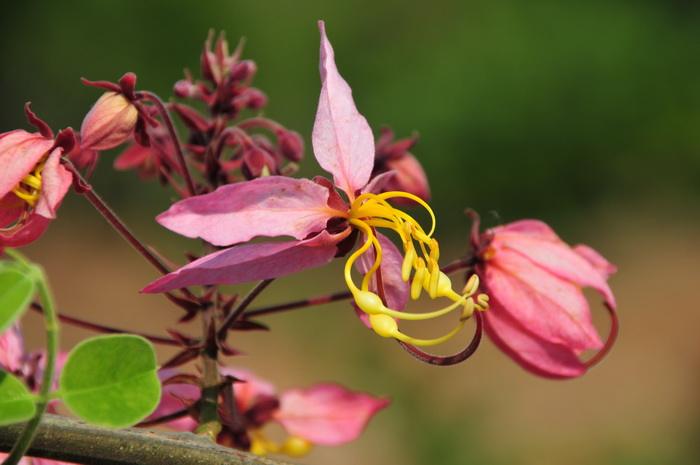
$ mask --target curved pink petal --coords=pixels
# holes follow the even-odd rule
[[[22,368],[24,355],[24,348],[22,335],[18,325],[14,324],[4,332],[0,333],[0,368],[9,372],[17,372]]]
[[[586,367],[580,360],[576,352],[564,345],[545,341],[529,332],[510,316],[496,300],[492,300],[490,308],[485,314],[485,331],[495,344],[512,359],[525,369],[537,375],[553,378],[569,378],[581,376],[586,372]]]
[[[312,134],[312,143],[315,156],[321,166],[334,176],[334,182],[352,198],[357,190],[365,186],[369,180],[374,164],[375,151],[373,134],[367,121],[358,111],[353,100],[351,88],[338,72],[334,59],[333,49],[326,35],[323,21],[318,22],[321,35],[320,60],[320,71],[322,85],[317,112]]]
[[[147,419],[153,419],[165,416],[183,409],[195,402],[200,398],[201,392],[200,388],[192,384],[181,383],[179,384],[167,384],[162,386],[162,393],[160,402],[156,409]],[[197,426],[197,421],[189,416],[187,416],[165,423],[165,425],[175,430],[182,431],[193,431]],[[163,369],[158,372],[159,380],[164,381],[178,374],[177,369]]]
[[[191,238],[201,238],[214,245],[225,246],[247,241],[257,236],[273,237],[278,236],[291,236],[297,239],[302,239],[325,228],[327,220],[339,213],[327,206],[329,190],[309,180],[277,176],[269,176],[249,181],[225,185],[211,193],[188,198],[176,203],[156,218],[159,223],[172,231]]]
[[[0,175],[0,198],[4,196],[15,188],[20,181],[35,168],[37,164],[53,145],[53,140],[44,137],[38,133],[29,133],[23,130],[16,130],[0,134],[0,167],[2,167],[2,172]]]
[[[55,218],[56,214],[56,210],[68,191],[72,183],[72,175],[65,167],[60,164],[60,158],[62,153],[62,149],[58,148],[51,152],[46,162],[42,172],[42,182],[41,195],[34,211],[38,215],[51,219]]]
[[[386,171],[375,176],[371,179],[367,185],[362,188],[362,193],[371,193],[378,194],[392,189],[387,189],[387,187],[396,176],[398,174],[394,171]]]
[[[335,256],[337,243],[345,237],[349,231],[333,236],[324,230],[318,235],[308,240],[271,243],[248,244],[233,247],[209,254],[151,283],[141,291],[147,293],[157,293],[194,285],[233,284],[263,279],[269,279],[297,272],[329,263]]]
[[[583,244],[578,244],[573,247],[573,250],[588,261],[593,267],[601,273],[605,280],[607,279],[612,275],[617,272],[617,267],[608,261],[602,255],[592,248]]]
[[[529,260],[518,253],[507,249],[502,249],[497,251],[493,257],[487,264],[484,278],[485,284],[491,297],[499,301],[506,312],[530,332],[547,341],[565,345],[573,350],[597,349],[603,345],[592,322],[589,306],[580,288],[576,285],[560,278],[535,265]]]
[[[426,201],[430,199],[430,188],[426,174],[422,166],[413,155],[407,153],[400,157],[393,159],[387,159],[386,164],[387,168],[394,171],[397,174],[389,181],[385,187],[387,191],[392,190],[403,191],[411,193]]]
[[[257,400],[263,397],[269,397],[274,396],[276,391],[274,385],[267,381],[257,376],[248,370],[235,368],[220,367],[219,372],[223,375],[232,376],[242,382],[235,383],[234,394],[239,412],[245,412],[255,405]]]
[[[389,399],[378,398],[361,392],[354,392],[335,384],[320,384],[307,389],[297,389],[287,391],[280,396],[280,408],[274,418],[280,422],[289,434],[296,435],[316,444],[329,445],[337,445],[352,441],[358,437],[374,414],[389,404]]]
[[[403,261],[403,256],[399,250],[389,238],[382,234],[378,233],[377,236],[381,246],[383,255],[380,267],[382,280],[386,301],[389,308],[396,310],[403,310],[408,302],[409,290],[409,284],[403,281],[401,275],[401,269]],[[355,265],[358,271],[363,275],[367,272],[374,262],[375,253],[374,248],[370,248],[366,253],[362,255]],[[366,326],[370,327],[368,317],[365,313],[356,308],[358,315]],[[378,293],[376,273],[371,280],[369,286],[372,291]]]
[[[614,309],[616,305],[615,298],[605,278],[589,261],[566,244],[545,224],[534,220],[526,220],[504,227],[494,229],[494,238],[491,246],[495,249],[507,248],[517,252],[548,271],[564,279],[575,283],[581,286],[588,286],[598,291]]]

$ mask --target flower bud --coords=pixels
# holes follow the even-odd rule
[[[81,149],[86,150],[105,150],[113,148],[128,140],[132,135],[138,119],[138,110],[132,103],[120,93],[108,92],[101,96],[85,117],[81,127]]]
[[[244,81],[248,79],[252,78],[257,71],[257,66],[254,61],[250,60],[244,60],[233,64],[231,71],[230,78],[235,81]]]
[[[288,130],[277,130],[276,134],[280,151],[284,157],[293,162],[298,162],[302,159],[304,151],[304,143],[300,134],[294,131]]]
[[[174,92],[177,97],[184,98],[196,98],[200,95],[199,91],[198,86],[189,80],[183,79],[176,82],[174,86]]]

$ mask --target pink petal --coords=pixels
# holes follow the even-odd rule
[[[564,345],[545,341],[529,332],[508,314],[497,301],[492,299],[490,308],[485,314],[485,331],[495,344],[511,358],[525,369],[537,375],[552,378],[570,378],[580,376],[586,372],[586,368],[577,356],[576,352]]]
[[[42,172],[42,182],[41,195],[35,209],[34,213],[43,217],[51,219],[55,218],[57,209],[70,187],[72,182],[72,174],[64,167],[60,163],[60,159],[62,150],[57,147],[49,156]]]
[[[489,295],[500,302],[505,312],[530,332],[547,341],[565,345],[572,350],[596,349],[602,347],[602,343],[591,319],[590,309],[583,293],[577,285],[562,279],[538,266],[516,252],[506,249],[497,251],[492,259],[487,262],[484,279]]]
[[[136,143],[133,143],[118,156],[116,158],[113,165],[116,170],[128,170],[140,167],[144,163],[151,157],[154,156],[154,150],[150,147],[144,147]]]
[[[605,280],[607,279],[612,275],[617,272],[617,267],[608,261],[594,249],[584,244],[574,245],[573,250],[588,261],[593,267],[601,273]]]
[[[114,92],[107,92],[101,96],[86,115],[81,126],[81,148],[88,150],[107,150],[115,147],[128,140],[132,135],[138,119],[138,110],[124,95]]]
[[[374,164],[375,151],[373,134],[366,120],[358,111],[353,100],[351,88],[340,75],[335,64],[333,48],[327,38],[324,23],[319,21],[319,27],[321,34],[320,61],[320,70],[322,86],[312,137],[312,142],[315,156],[322,168],[334,175],[334,183],[345,191],[351,199],[356,191],[365,186],[369,180]]]
[[[335,256],[337,243],[347,236],[348,231],[334,236],[324,231],[309,240],[271,243],[261,243],[236,246],[207,255],[151,283],[141,291],[147,293],[157,293],[194,285],[233,284],[282,276],[329,263]]]
[[[240,412],[245,412],[251,408],[260,397],[270,397],[275,395],[275,387],[269,382],[259,377],[247,370],[235,368],[220,367],[219,372],[223,375],[232,376],[243,382],[235,383],[234,395],[235,395],[237,406]]]
[[[31,133],[21,130],[16,130],[0,134],[0,167],[2,167],[2,172],[0,175],[0,198],[5,196],[9,192],[16,187],[21,180],[34,169],[37,164],[53,145],[53,140],[45,138],[38,133]]]
[[[426,201],[430,199],[430,189],[427,177],[422,166],[415,157],[407,153],[401,157],[394,159],[390,159],[386,161],[386,167],[397,173],[387,184],[386,191],[392,190],[409,192]]]
[[[18,325],[14,324],[4,332],[0,333],[0,368],[9,372],[17,372],[22,368],[24,355],[23,339]]]
[[[366,186],[362,189],[362,193],[371,193],[378,194],[387,191],[387,187],[393,180],[398,174],[394,171],[386,171],[388,172],[381,173],[373,177]]]
[[[199,237],[214,245],[225,246],[247,241],[256,236],[291,236],[297,239],[302,239],[325,228],[327,220],[338,215],[337,211],[330,209],[327,204],[329,194],[327,189],[309,180],[277,176],[269,176],[249,181],[225,185],[211,193],[188,198],[172,205],[169,210],[156,217],[159,223],[172,231],[191,238]]]
[[[399,250],[390,239],[378,232],[377,236],[381,246],[383,257],[380,267],[384,291],[388,307],[395,310],[403,310],[408,302],[409,288],[409,284],[403,281],[401,275],[401,269],[403,261],[403,256]],[[367,272],[374,262],[374,248],[370,248],[356,263],[357,270],[363,275]],[[369,327],[367,315],[363,312],[358,310],[358,314],[364,323]],[[370,288],[373,292],[377,293],[376,276],[370,281]]]
[[[581,286],[588,286],[597,290],[614,309],[616,305],[615,298],[603,275],[587,260],[558,238],[554,232],[543,223],[532,220],[526,220],[504,227],[494,229],[494,239],[491,245],[494,249],[507,248],[517,252],[552,273],[564,279],[575,283]]]
[[[191,384],[181,383],[183,384],[167,384],[162,387],[162,393],[160,402],[157,408],[147,419],[155,419],[178,411],[188,406],[188,402],[194,403],[200,398],[201,392],[199,387]],[[188,416],[180,418],[164,424],[175,430],[182,431],[194,431],[197,425],[197,421]],[[159,377],[163,382],[179,373],[176,369],[163,369],[158,372]]]
[[[375,397],[364,393],[350,391],[341,386],[333,384],[320,384],[307,389],[290,390],[283,393],[280,399],[280,408],[275,417],[282,424],[289,434],[299,436],[313,443],[325,445],[337,445],[349,442],[356,439],[361,433],[372,416],[389,404],[389,400]]]
[[[47,228],[51,221],[50,219],[32,212],[19,226],[8,231],[0,230],[0,246],[19,247],[29,244],[39,238]]]

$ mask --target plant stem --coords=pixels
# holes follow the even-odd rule
[[[244,315],[245,318],[251,318],[290,310],[320,305],[352,298],[352,293],[348,291],[339,291],[339,292],[285,303],[272,305],[249,310]]]
[[[52,295],[43,270],[35,265],[29,265],[36,271],[38,292],[44,311],[44,316],[46,339],[46,361],[39,393],[39,399],[37,403],[35,416],[27,423],[3,465],[16,465],[23,457],[31,445],[49,401],[49,394],[52,387],[59,345],[59,327]]]
[[[199,435],[206,436],[213,441],[215,441],[222,428],[218,413],[218,402],[220,387],[218,361],[218,346],[216,342],[216,332],[215,321],[212,315],[212,309],[210,308],[201,312],[202,319],[203,339],[205,343],[201,353],[202,363],[202,378],[201,393],[199,409],[199,423],[195,432]]]
[[[236,307],[235,309],[231,311],[222,324],[218,332],[218,338],[221,340],[225,339],[229,329],[239,318],[246,309],[257,297],[274,279],[267,279],[259,281],[248,293]]]
[[[124,334],[133,334],[138,335],[154,343],[158,344],[181,347],[180,343],[174,339],[167,337],[135,332],[112,327],[91,322],[56,312],[58,319],[62,322],[86,329],[103,333]],[[40,313],[44,311],[42,305],[34,301],[31,305],[32,309]]]
[[[148,247],[139,240],[128,227],[97,193],[70,161],[64,159],[63,164],[74,176],[80,188],[80,192],[103,217],[120,235],[127,242],[153,266],[162,274],[168,274],[170,270],[157,256],[150,251]],[[198,299],[189,289],[184,288],[180,291],[188,298],[196,302]],[[172,301],[177,304],[176,300],[170,299]],[[171,294],[165,294],[171,296]]]
[[[184,156],[182,146],[169,113],[164,103],[157,94],[149,91],[141,91],[136,94],[153,103],[156,107],[162,118],[171,138],[176,150],[176,156],[181,167],[182,175],[185,180],[187,190],[190,196],[196,195],[196,188]]]

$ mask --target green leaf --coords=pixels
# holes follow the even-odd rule
[[[150,342],[141,337],[132,335],[108,335],[93,338],[83,341],[72,350],[60,376],[60,392],[64,403],[71,411],[82,419],[93,424],[116,428],[128,427],[137,423],[153,412],[160,400],[161,388],[157,373],[157,368],[155,352]]]
[[[7,372],[0,370],[0,426],[16,423],[28,420],[34,416],[36,412],[35,398],[28,390],[22,381]]]
[[[6,330],[14,321],[18,319],[27,308],[31,301],[36,291],[36,282],[31,268],[23,267],[11,262],[0,262],[0,332]]]

